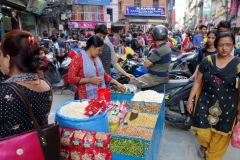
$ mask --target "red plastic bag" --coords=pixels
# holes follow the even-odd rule
[[[85,115],[89,116],[90,117],[94,116],[95,115],[99,114],[105,111],[107,107],[105,101],[105,100],[98,98],[94,99],[93,99],[88,102],[89,104],[85,109]]]
[[[84,140],[86,133],[85,131],[77,130],[76,130],[73,137],[72,142],[70,147],[71,151],[75,151],[81,153],[83,153],[83,146]]]
[[[236,148],[240,148],[240,122],[238,122],[236,126],[234,128],[232,137],[231,142],[232,147]]]

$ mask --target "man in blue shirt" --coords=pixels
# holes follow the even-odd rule
[[[194,36],[193,42],[194,48],[198,51],[201,46],[201,42],[203,41],[203,34],[206,33],[207,27],[204,25],[200,25],[199,28],[199,33],[198,34]]]
[[[60,35],[60,40],[58,42],[59,48],[65,48],[64,45],[65,39],[65,35],[66,34],[62,33]]]

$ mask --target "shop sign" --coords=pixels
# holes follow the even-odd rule
[[[172,11],[174,6],[175,0],[170,0],[169,3],[170,7],[169,5],[169,10]]]
[[[240,18],[237,18],[236,25],[236,27],[240,27]]]
[[[103,23],[94,22],[69,22],[68,24],[68,28],[96,28],[94,27],[98,24],[102,24]],[[107,23],[104,23],[106,25],[107,27]]]
[[[211,0],[204,0],[203,9],[203,15],[210,15],[211,9]]]
[[[42,14],[44,9],[46,6],[47,2],[44,0],[29,0],[26,10],[35,14],[41,15]]]
[[[157,16],[155,17],[160,16],[164,16],[165,14],[165,8],[161,7],[138,7],[130,6],[126,6],[126,15],[135,16]]]
[[[25,13],[21,12],[20,16],[22,24],[22,29],[27,31],[31,33],[35,36],[37,35],[36,28],[36,23],[35,16],[33,14]]]
[[[75,4],[87,4],[102,5],[110,5],[110,0],[72,0],[72,3]]]

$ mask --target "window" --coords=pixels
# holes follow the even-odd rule
[[[134,6],[141,6],[141,0],[134,0]]]
[[[153,7],[159,7],[159,0],[153,0]]]
[[[119,8],[119,11],[122,11],[122,2],[119,2],[119,6],[118,4]]]
[[[73,5],[72,8],[71,20],[74,21],[104,21],[104,8],[103,6],[91,5]]]
[[[113,19],[113,9],[111,8],[107,8],[107,14],[111,15],[110,16],[110,20],[112,23]]]

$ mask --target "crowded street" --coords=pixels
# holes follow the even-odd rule
[[[60,0],[0,0],[0,160],[203,160],[240,160],[240,0]]]

